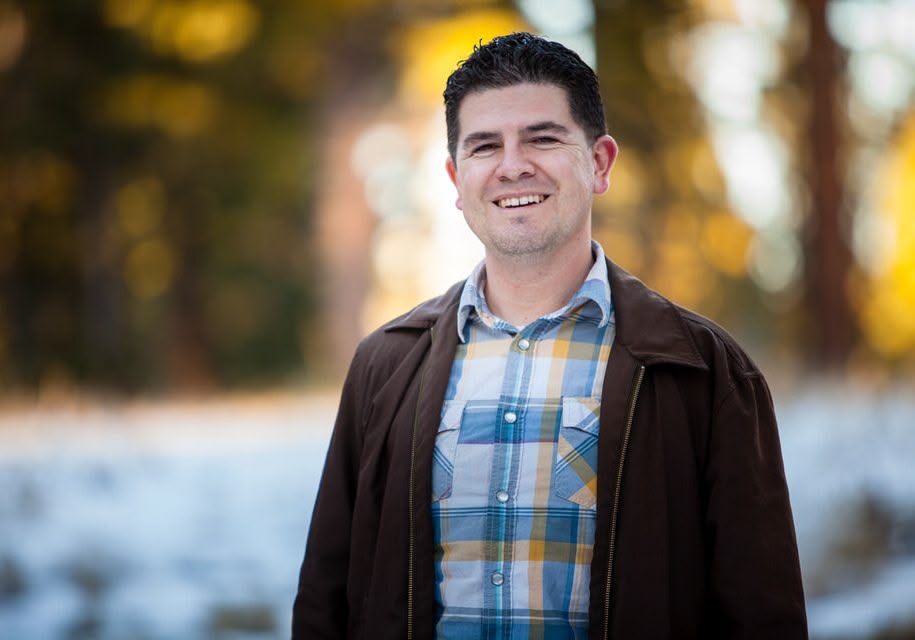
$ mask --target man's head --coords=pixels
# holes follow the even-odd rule
[[[459,129],[459,109],[465,97],[474,92],[526,83],[553,84],[565,90],[573,118],[592,142],[607,132],[597,77],[592,69],[574,52],[559,43],[523,32],[495,38],[485,45],[475,47],[474,52],[449,76],[444,93],[448,146],[451,157],[455,158]]]
[[[546,264],[566,261],[571,256],[590,256],[592,197],[608,190],[609,174],[618,151],[614,140],[607,134],[597,80],[593,70],[565,46],[524,32],[496,38],[475,50],[449,78],[445,92],[449,153],[446,169],[457,191],[456,205],[486,249],[487,264],[493,260],[505,263]]]

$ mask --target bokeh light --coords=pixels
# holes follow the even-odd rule
[[[18,59],[25,45],[28,33],[27,23],[24,15],[16,5],[9,2],[0,2],[0,73],[11,67]]]
[[[250,41],[257,29],[260,19],[259,11],[247,0],[192,0],[185,2],[157,0],[106,0],[104,4],[104,19],[112,26],[137,30],[158,53],[176,55],[191,62],[206,63],[230,56],[236,53]]]

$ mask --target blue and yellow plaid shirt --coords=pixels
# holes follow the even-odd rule
[[[459,342],[448,385],[435,447],[432,480],[438,638],[471,639],[583,638],[587,637],[590,571],[596,518],[597,444],[602,382],[615,331],[615,322],[603,249],[593,242],[594,266],[568,305],[519,329],[491,314],[483,294],[485,273],[481,263],[464,286],[458,313]]]

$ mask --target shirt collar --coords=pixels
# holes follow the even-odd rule
[[[544,315],[543,319],[552,319],[570,315],[574,310],[580,318],[594,321],[601,327],[613,322],[613,308],[605,254],[600,244],[592,239],[592,252],[594,263],[580,287],[565,306],[554,312]],[[489,326],[497,326],[501,328],[512,328],[510,324],[496,316],[489,308],[485,298],[485,287],[486,275],[485,261],[479,263],[470,274],[463,287],[457,311],[457,329],[460,341],[466,342],[466,326],[474,316]]]

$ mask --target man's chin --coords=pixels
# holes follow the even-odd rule
[[[487,247],[487,254],[494,254],[503,258],[508,259],[528,261],[548,256],[551,252],[552,244],[541,238],[527,237],[513,237],[491,240]]]

